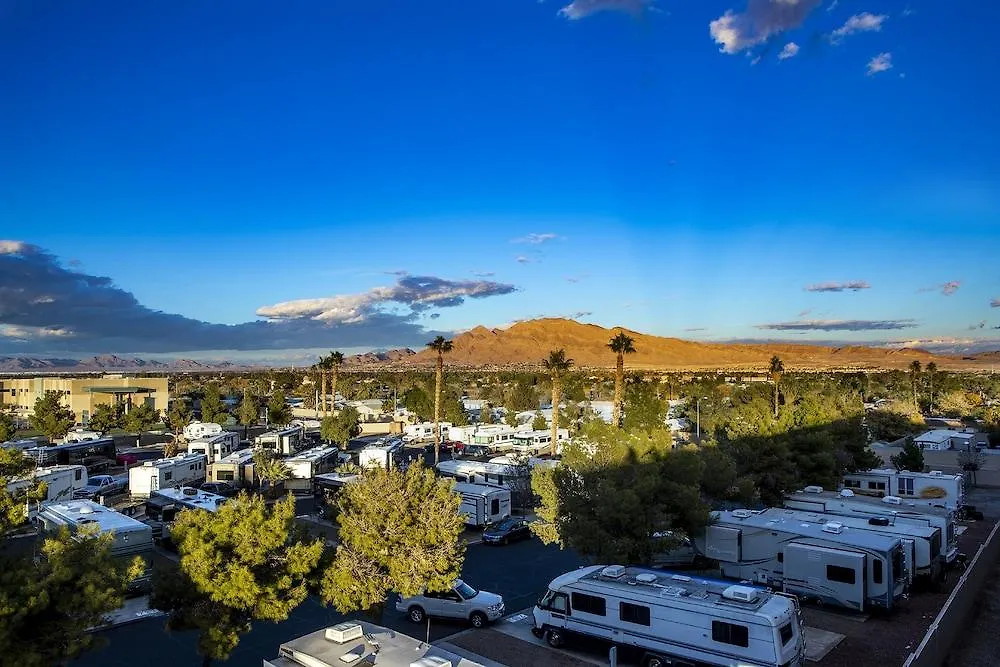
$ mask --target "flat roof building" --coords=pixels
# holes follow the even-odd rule
[[[49,391],[60,391],[63,396],[63,405],[73,411],[78,424],[87,425],[96,406],[100,404],[122,404],[127,412],[133,405],[146,404],[156,410],[167,410],[169,400],[168,379],[164,377],[140,377],[117,374],[107,374],[99,377],[25,377],[0,379],[0,406],[11,408],[19,418],[25,418],[33,410],[35,401]]]

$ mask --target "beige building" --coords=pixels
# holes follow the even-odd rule
[[[126,412],[132,405],[147,404],[161,412],[167,409],[169,400],[168,381],[167,377],[137,377],[118,374],[109,374],[99,377],[70,378],[62,377],[47,377],[0,379],[0,405],[12,407],[17,416],[24,418],[33,410],[35,401],[47,391],[62,391],[64,405],[74,412],[78,424],[87,425],[96,405],[118,403],[124,404]]]

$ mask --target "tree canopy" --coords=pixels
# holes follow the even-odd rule
[[[244,392],[242,401],[237,414],[239,423],[246,427],[254,426],[258,423],[260,416],[260,403],[257,397],[248,390]]]
[[[226,406],[222,399],[218,385],[215,383],[209,383],[205,388],[204,394],[201,400],[201,421],[218,423],[224,425],[228,420],[228,414]]]
[[[121,429],[124,425],[124,413],[123,406],[119,403],[112,404],[106,403],[102,403],[95,406],[89,421],[88,425],[91,429],[105,433],[109,432],[113,429]]]
[[[285,394],[280,390],[273,393],[270,398],[268,404],[268,422],[275,425],[282,426],[291,422],[292,418],[291,408],[287,404]]]
[[[20,450],[12,448],[0,448],[0,537],[26,522],[26,500],[43,498],[45,489],[43,484],[28,480],[36,464],[31,458],[24,456]],[[12,485],[17,479],[21,481]]]
[[[140,434],[148,430],[159,421],[160,417],[159,412],[145,402],[132,407],[125,416],[125,427],[127,431]]]
[[[349,406],[339,411],[336,415],[326,416],[321,423],[320,437],[325,441],[337,444],[341,449],[345,449],[350,439],[356,437],[361,431],[359,423],[360,416],[356,408]]]
[[[0,443],[9,441],[13,439],[17,431],[17,425],[13,415],[1,405],[0,407]]]
[[[51,440],[59,439],[65,436],[75,423],[76,416],[70,409],[62,404],[62,391],[47,390],[44,394],[36,399],[33,411],[29,418],[30,427],[41,432]]]
[[[923,472],[925,464],[922,450],[911,438],[907,438],[906,442],[899,453],[891,456],[890,459],[893,466],[900,471],[904,471]]]

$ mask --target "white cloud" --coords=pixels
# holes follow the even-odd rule
[[[12,240],[0,240],[0,254],[9,255],[21,254],[31,249],[31,246],[25,242]]]
[[[729,54],[736,54],[766,41],[770,38],[785,31],[799,27],[810,13],[820,4],[820,0],[748,0],[747,9],[741,13],[735,13],[730,9],[723,15],[709,24],[711,38],[721,46],[720,51]]]
[[[860,32],[877,32],[881,30],[882,24],[889,17],[886,15],[876,15],[866,12],[849,17],[843,26],[833,31],[830,35],[830,41],[835,44],[840,43],[846,36]]]
[[[861,280],[854,280],[843,282],[827,282],[808,285],[804,289],[811,292],[827,292],[858,291],[864,289],[870,289],[871,285],[867,281]]]
[[[520,264],[524,264],[533,263],[534,261],[532,258],[522,255],[515,257],[515,261]]]
[[[784,47],[780,53],[779,52],[778,59],[781,60],[791,58],[797,55],[800,49],[800,47],[794,42],[788,42]]]
[[[73,336],[73,332],[63,328],[58,328],[27,326],[0,325],[0,337],[8,338],[18,340],[30,340],[38,338],[61,338]]]
[[[891,53],[887,52],[879,54],[871,59],[867,65],[867,75],[871,76],[875,74],[889,70],[893,67]]]
[[[890,330],[916,327],[914,320],[910,319],[902,319],[900,320],[803,320],[791,322],[780,322],[755,325],[759,329],[790,331],[857,331]]]
[[[826,11],[829,12],[833,11],[839,4],[839,0],[833,0],[829,6],[828,6]]]
[[[530,233],[525,236],[514,239],[510,242],[522,244],[538,245],[560,238],[557,234],[550,232],[543,233]]]
[[[572,0],[574,1],[560,9],[559,14],[570,20],[578,20],[603,11],[616,11],[639,15],[652,4],[652,0]]]

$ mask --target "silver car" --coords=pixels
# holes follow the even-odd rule
[[[425,592],[419,595],[405,598],[400,596],[396,604],[397,611],[406,613],[410,621],[417,623],[423,622],[428,617],[468,619],[475,628],[483,627],[489,622],[497,620],[504,615],[505,609],[503,598],[499,595],[484,591],[479,591],[458,579],[451,589],[441,592]]]

